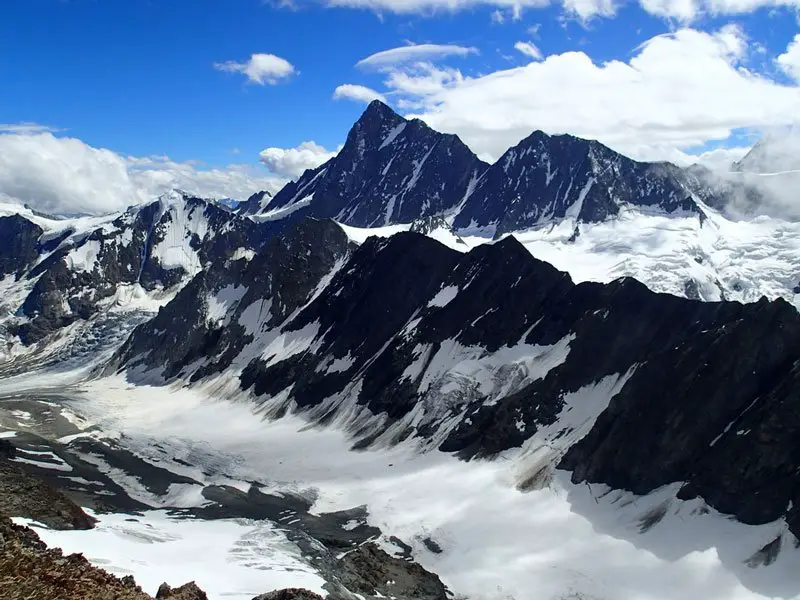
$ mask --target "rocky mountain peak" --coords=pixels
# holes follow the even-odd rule
[[[270,203],[270,209],[295,213],[293,219],[308,216],[331,218],[346,224],[363,227],[373,227],[399,223],[410,223],[417,219],[450,212],[461,203],[472,183],[487,168],[457,136],[438,133],[419,120],[405,120],[382,102],[372,102],[350,131],[346,142],[338,155],[317,169],[305,173],[278,193]]]
[[[657,208],[667,213],[683,210],[700,213],[681,168],[664,163],[640,163],[624,156],[598,142],[569,135],[549,135],[541,131],[536,131],[509,150],[482,176],[454,222],[456,228],[478,228],[492,230],[498,235],[568,218],[580,223],[602,221],[617,214],[624,205]]]

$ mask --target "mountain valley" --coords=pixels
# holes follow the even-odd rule
[[[235,206],[177,191],[113,215],[60,218],[12,204],[0,205],[0,440],[14,448],[10,464],[80,504],[97,524],[87,531],[59,531],[28,514],[13,514],[51,546],[85,553],[90,562],[120,577],[132,574],[145,592],[155,595],[158,585],[196,581],[209,597],[247,600],[281,588],[301,588],[333,598],[509,600],[716,599],[795,598],[800,560],[800,444],[800,222],[774,212],[773,189],[734,174],[721,179],[696,168],[634,161],[595,141],[535,131],[489,166],[459,140],[373,101],[355,124],[338,154],[273,195],[263,191]]]

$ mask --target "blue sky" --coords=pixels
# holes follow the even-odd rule
[[[328,6],[325,0],[296,0],[292,7],[256,0],[4,0],[0,14],[0,124],[37,123],[62,130],[55,136],[76,138],[91,148],[108,148],[124,157],[167,156],[174,162],[196,161],[218,169],[232,163],[258,164],[259,153],[266,148],[290,149],[308,141],[333,152],[364,107],[364,102],[333,98],[334,89],[343,84],[363,85],[377,91],[401,112],[421,116],[435,127],[460,134],[474,150],[491,159],[533,129],[595,137],[637,158],[673,158],[672,152],[694,152],[749,143],[744,133],[793,121],[789,108],[796,97],[800,60],[788,49],[798,29],[796,0],[784,6],[766,7],[756,0],[711,0],[647,0],[619,3],[614,0],[570,0],[540,8],[541,0],[525,0],[517,7],[505,0],[339,0],[347,6]],[[418,63],[391,64],[371,69],[354,65],[374,53],[411,44],[449,44],[465,48],[464,55],[426,56]],[[293,73],[269,84],[254,83],[244,74],[214,68],[227,60],[245,64],[254,54],[269,54],[291,63]],[[707,57],[712,71],[720,60],[730,63],[730,74],[720,67],[715,89],[704,89],[704,75],[681,75],[681,69],[700,68]],[[749,95],[756,114],[750,119],[746,106],[728,106],[730,95]],[[619,86],[610,60],[627,65],[617,100],[607,90]],[[694,97],[727,105],[683,110]],[[651,107],[640,99],[628,109],[623,102],[641,93],[646,100],[660,94]],[[542,53],[534,58],[514,47],[522,41]],[[692,32],[668,43],[657,40],[679,30]],[[688,95],[664,108],[674,89]],[[641,79],[632,94],[624,92],[632,77]],[[470,79],[479,79],[473,104]],[[508,71],[531,64],[530,73]],[[627,133],[618,135],[617,117]],[[593,122],[608,122],[608,132]],[[695,62],[691,52],[706,53]],[[640,114],[625,120],[631,109]]]

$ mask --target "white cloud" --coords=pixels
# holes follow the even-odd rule
[[[195,164],[174,162],[165,157],[124,157],[110,150],[95,148],[75,138],[56,137],[50,133],[0,135],[0,193],[29,204],[39,210],[54,213],[106,213],[149,200],[175,187],[206,197],[230,197],[242,199],[261,189],[277,190],[283,181],[247,166],[235,165],[220,169],[199,169]]]
[[[54,132],[63,131],[60,129],[35,123],[27,122],[22,122],[20,123],[6,124],[0,123],[0,134],[10,133],[15,134],[31,134],[47,132]]]
[[[567,13],[571,13],[578,17],[581,21],[586,22],[597,16],[610,17],[614,15],[618,7],[618,3],[614,0],[563,0],[563,5]]]
[[[800,34],[797,34],[790,43],[787,48],[786,52],[777,57],[776,61],[779,67],[788,75],[800,83]]]
[[[597,64],[583,52],[566,52],[520,67],[498,71],[479,77],[469,77],[454,69],[443,69],[427,63],[393,69],[384,80],[400,108],[423,119],[438,130],[458,134],[478,155],[496,157],[536,129],[597,139],[633,157],[645,160],[674,159],[676,152],[729,138],[735,129],[781,125],[797,119],[796,107],[800,104],[800,87],[781,84],[742,68],[741,64],[747,57],[748,41],[741,28],[728,26],[711,33],[688,29],[654,37],[635,49],[628,62],[614,60]]]
[[[543,55],[540,49],[532,42],[526,42],[520,41],[515,43],[514,47],[516,50],[534,60],[543,60]]]
[[[796,9],[800,8],[800,0],[639,0],[641,7],[651,14],[661,17],[676,19],[685,23],[691,22],[706,14],[714,16],[727,16],[751,13],[761,8],[783,7]]]
[[[385,103],[387,98],[382,94],[368,87],[362,85],[344,84],[337,87],[334,91],[333,98],[337,100],[344,99],[348,99],[360,102],[367,103],[377,99]]]
[[[305,170],[316,168],[334,156],[339,150],[331,151],[312,141],[305,141],[295,148],[286,148],[271,147],[264,150],[260,153],[260,160],[274,174],[282,177],[295,178],[301,175]]]
[[[370,9],[379,13],[390,12],[401,14],[429,14],[439,12],[456,12],[480,6],[496,7],[490,16],[493,23],[500,24],[506,21],[509,12],[514,20],[520,19],[524,9],[540,8],[560,4],[568,15],[573,15],[584,24],[597,17],[613,17],[626,0],[525,0],[320,0],[327,5],[332,6]],[[800,0],[637,0],[646,12],[659,17],[676,20],[684,24],[688,24],[706,15],[714,17],[748,14],[763,8],[785,8],[800,11]]]
[[[217,63],[213,66],[220,71],[244,74],[250,82],[261,85],[274,85],[291,76],[295,71],[294,66],[286,60],[272,54],[261,54],[252,54],[248,61],[242,63],[231,61]]]
[[[382,69],[394,67],[402,64],[423,61],[429,61],[450,56],[465,56],[478,53],[477,48],[455,45],[423,44],[409,45],[378,52],[359,61],[356,66],[361,68]]]
[[[266,190],[274,194],[288,181],[284,178],[268,175],[263,169],[253,165],[243,164],[230,164],[222,168],[202,168],[195,161],[175,162],[166,157],[154,157],[140,158],[128,157],[126,160],[129,174],[140,196],[148,200],[169,190],[178,188],[205,198],[231,198],[243,200],[258,191]]]
[[[697,154],[690,154],[677,150],[671,157],[666,157],[672,162],[681,166],[690,166],[694,164],[699,164],[715,171],[730,171],[733,163],[739,161],[751,150],[751,146],[738,146],[736,147],[729,147],[717,148]]]

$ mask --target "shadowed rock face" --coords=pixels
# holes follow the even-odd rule
[[[60,492],[41,481],[25,473],[13,463],[8,461],[14,458],[16,453],[13,445],[1,439],[3,443],[0,447],[0,515],[28,518],[44,524],[54,529],[91,529],[96,521],[84,512],[81,508]]]
[[[0,217],[0,261],[0,277],[14,275],[18,280],[22,275],[35,261],[39,255],[39,240],[44,232],[39,226],[18,215]]]
[[[241,386],[280,414],[290,400],[315,421],[325,423],[341,410],[360,411],[350,427],[357,447],[366,447],[391,429],[390,443],[416,436],[431,446],[466,457],[490,456],[522,445],[544,427],[562,427],[558,436],[571,436],[574,425],[559,425],[567,394],[577,394],[599,418],[564,455],[554,454],[550,463],[572,471],[574,481],[600,482],[642,494],[674,481],[686,482],[683,496],[701,495],[713,506],[751,523],[763,523],[787,514],[795,531],[800,531],[792,506],[799,506],[797,470],[800,446],[796,439],[800,350],[800,314],[784,301],[706,303],[653,293],[631,278],[606,284],[573,284],[567,275],[534,258],[512,237],[461,255],[420,234],[406,233],[387,239],[372,238],[353,251],[332,222],[307,220],[284,232],[247,266],[202,274],[152,321],[139,327],[113,361],[113,368],[132,368],[196,380],[227,371],[238,375]],[[209,325],[208,305],[236,285],[241,288],[215,325]],[[609,378],[619,382],[608,407],[588,391]]]

